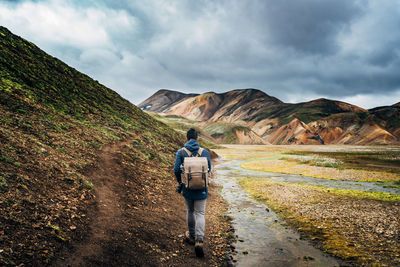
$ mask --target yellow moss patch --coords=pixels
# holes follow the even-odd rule
[[[400,202],[400,195],[383,192],[370,192],[347,189],[328,188],[315,186],[305,186],[313,189],[316,190],[343,196],[359,198],[370,199],[386,201],[393,201]]]
[[[339,169],[316,166],[311,166],[302,164],[298,164],[295,162],[280,160],[262,160],[258,161],[254,161],[246,162],[241,165],[242,168],[247,169],[260,171],[280,173],[295,174],[319,178],[338,180],[359,181],[366,181],[370,182],[375,181],[396,181],[400,180],[400,177],[396,174],[385,172],[348,169]]]
[[[264,186],[269,184],[273,184],[290,187],[294,187],[307,188],[318,191],[330,194],[355,198],[364,199],[368,199],[385,201],[389,201],[400,202],[400,195],[390,193],[382,192],[370,192],[347,189],[329,188],[320,186],[316,186],[295,184],[288,184],[283,182],[279,182],[267,180],[260,178],[243,178],[238,181],[243,187],[245,186],[250,188],[253,186]],[[251,195],[258,199],[262,200],[264,199],[262,195]]]

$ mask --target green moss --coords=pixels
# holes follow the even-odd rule
[[[7,180],[5,176],[6,175],[2,175],[1,177],[0,175],[0,191],[5,191],[7,188]]]
[[[400,195],[390,193],[382,192],[369,192],[349,189],[345,189],[331,188],[320,186],[316,186],[297,184],[289,184],[282,182],[278,182],[257,178],[243,178],[239,179],[239,183],[244,187],[248,184],[256,184],[261,187],[267,184],[278,184],[283,186],[294,187],[300,187],[307,188],[331,194],[348,197],[363,199],[371,199],[376,200],[387,201],[400,202]]]
[[[79,182],[82,186],[83,188],[91,190],[94,189],[94,184],[86,179],[85,177],[81,177],[79,180]]]
[[[9,154],[5,154],[3,151],[3,154],[0,150],[0,162],[3,161],[1,162],[10,163],[14,163],[15,161],[15,159],[11,156]]]
[[[345,189],[330,188],[320,187],[314,187],[306,186],[308,187],[325,192],[326,192],[342,196],[358,198],[373,199],[375,200],[388,201],[400,202],[400,195],[390,193],[382,192],[368,192],[355,190]]]
[[[50,223],[49,228],[57,232],[61,231],[60,230],[59,226],[53,225],[52,226]]]
[[[57,238],[62,241],[64,241],[62,242],[66,241],[66,238],[65,237],[61,235],[57,235]]]

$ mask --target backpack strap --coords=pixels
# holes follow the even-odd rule
[[[182,157],[183,155],[183,150],[187,153],[190,158],[192,155],[192,154],[187,148],[183,147],[182,150]]]
[[[183,162],[183,147],[181,150],[181,165]]]
[[[183,163],[183,151],[184,151],[189,155],[187,156],[192,157],[192,152],[187,149],[188,148],[183,147],[181,150],[181,160]],[[204,149],[200,147],[197,153],[196,157],[201,157],[202,153],[203,153]]]
[[[203,153],[204,149],[200,147],[197,153],[196,157],[201,157],[202,153]]]

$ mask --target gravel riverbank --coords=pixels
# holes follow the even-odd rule
[[[368,264],[377,263],[388,266],[400,265],[400,203],[396,202],[362,199],[340,196],[304,187],[280,184],[258,179],[243,179],[239,182],[247,192],[257,199],[265,202],[282,216],[291,225],[303,232],[325,251],[355,264]]]

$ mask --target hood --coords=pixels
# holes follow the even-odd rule
[[[195,139],[190,139],[189,141],[185,143],[184,147],[186,148],[193,153],[198,151],[200,147],[198,143]]]

